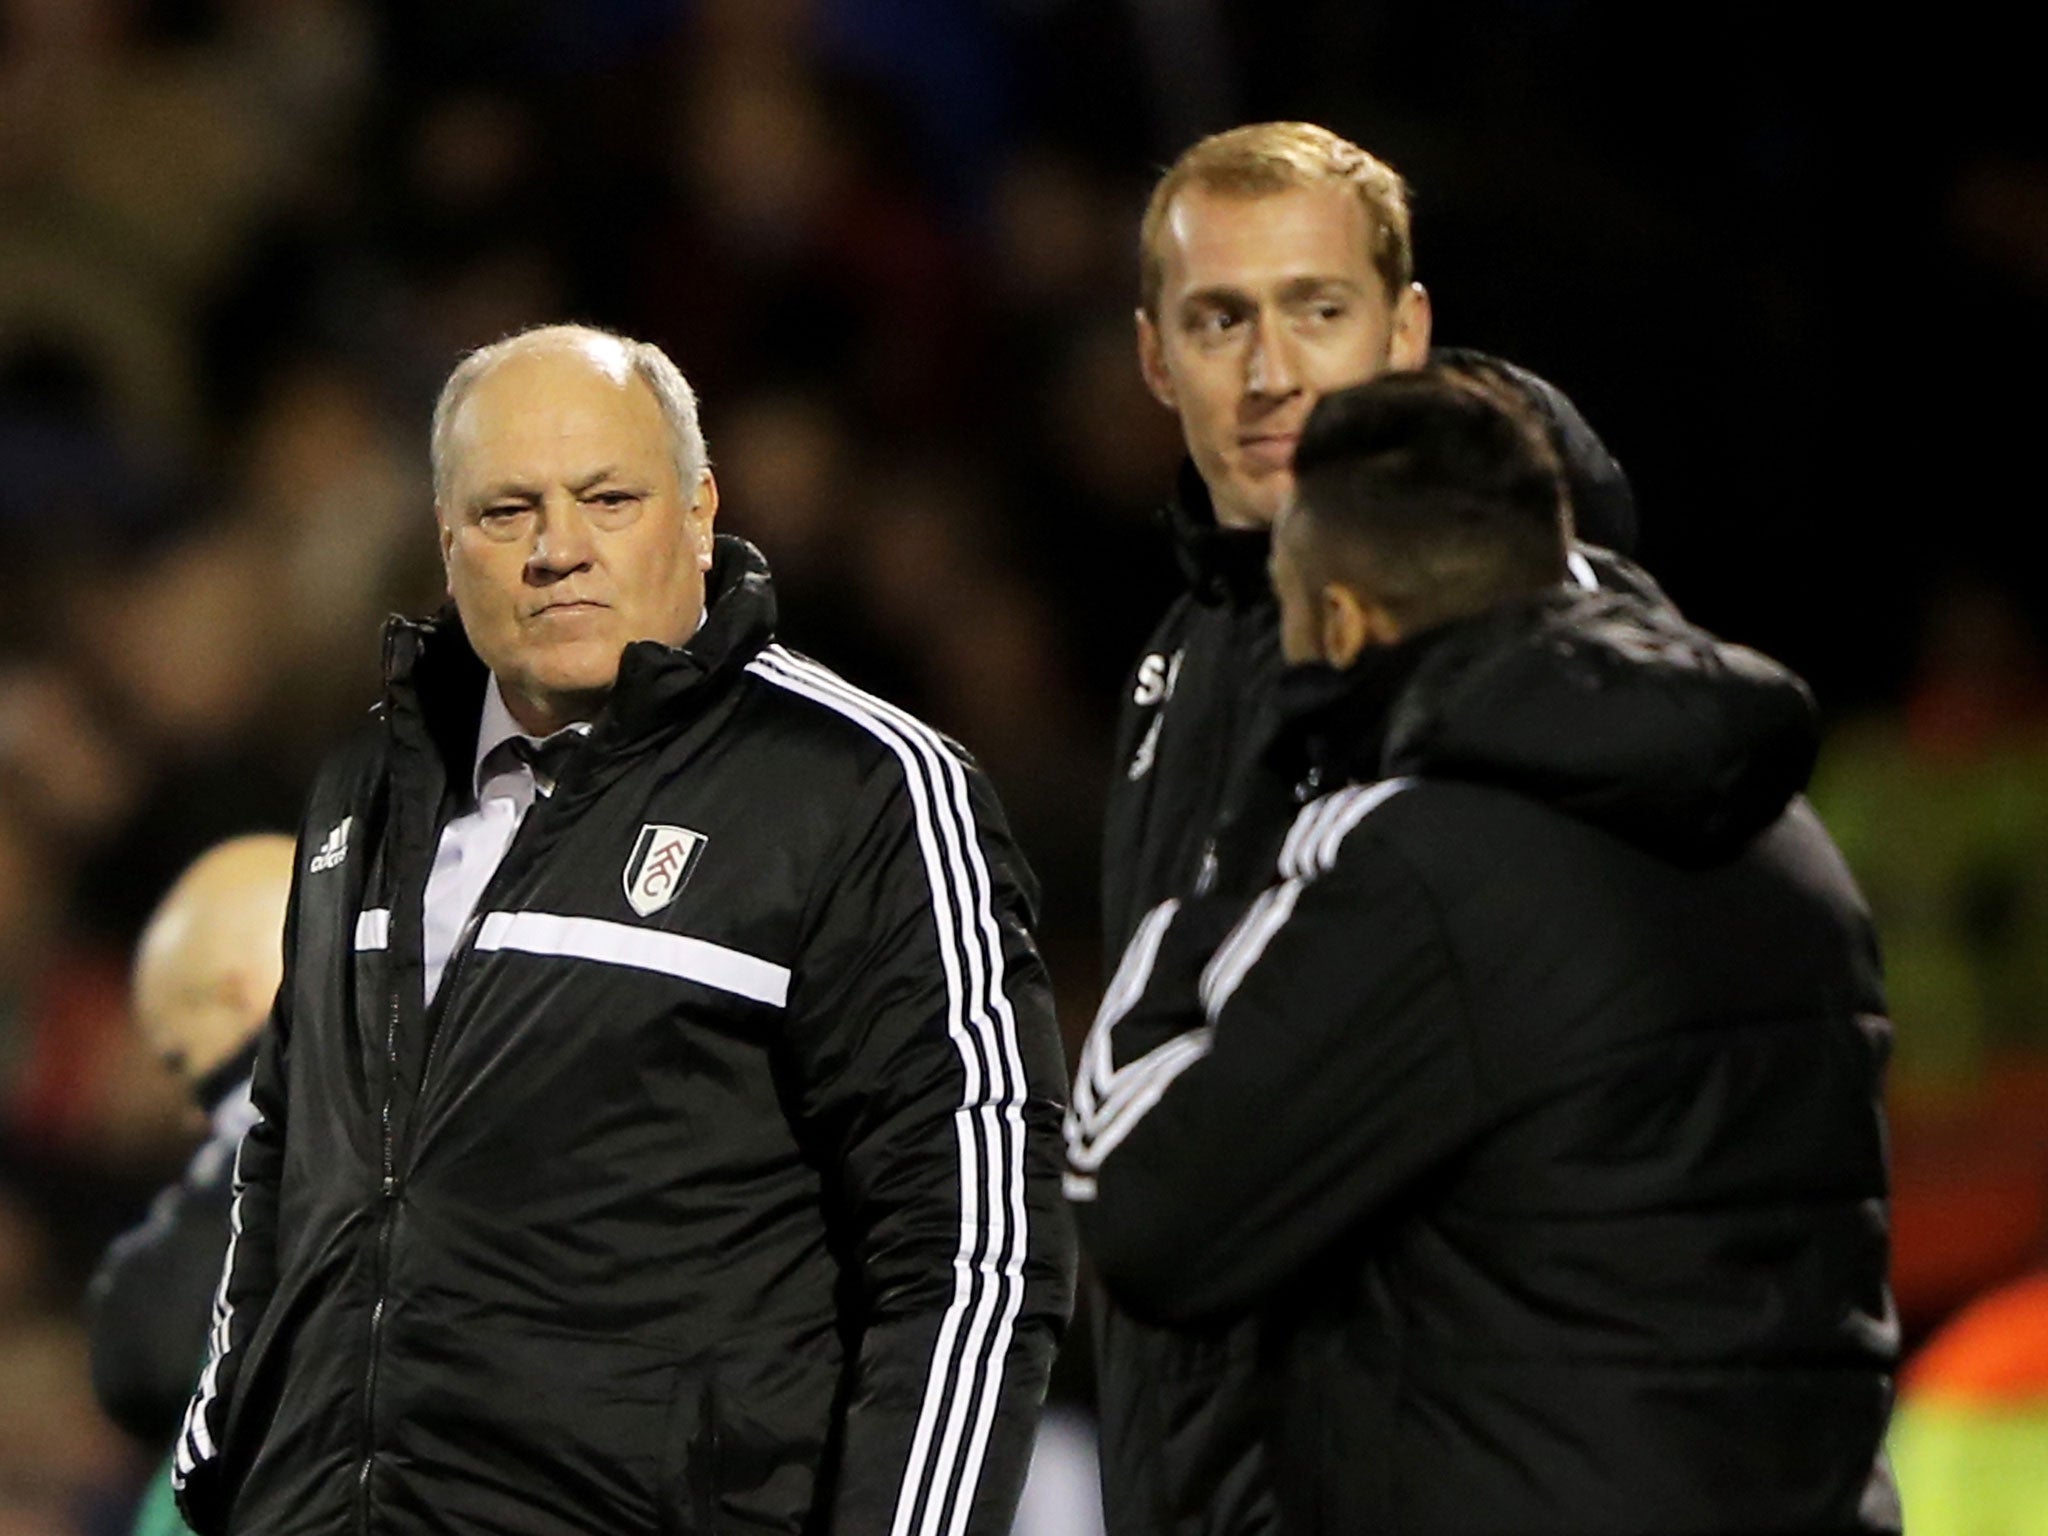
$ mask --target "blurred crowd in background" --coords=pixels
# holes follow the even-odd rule
[[[131,1031],[126,993],[136,931],[179,869],[228,833],[292,827],[313,765],[378,696],[380,620],[441,601],[424,454],[432,396],[461,351],[535,321],[581,318],[663,344],[699,388],[728,529],[759,543],[775,568],[786,640],[947,728],[988,766],[1046,889],[1043,934],[1070,1039],[1086,1027],[1099,983],[1093,867],[1114,700],[1176,577],[1154,515],[1181,458],[1175,421],[1145,394],[1132,358],[1136,218],[1153,174],[1199,133],[1253,117],[1311,117],[1384,154],[1416,183],[1419,274],[1435,293],[1439,339],[1507,354],[1565,386],[1634,475],[1648,564],[1695,617],[1804,670],[1834,726],[1814,794],[1880,913],[1898,1025],[1894,1102],[1898,1298],[1910,1346],[1979,1294],[2048,1260],[2048,587],[2020,554],[2042,492],[2022,449],[2043,403],[2037,373],[2007,371],[2048,335],[2048,131],[2000,50],[1915,56],[1918,79],[1973,87],[1901,121],[1878,76],[1845,85],[1830,37],[1777,34],[1764,49],[1735,16],[1674,52],[1670,20],[1562,0],[1416,6],[1093,0],[0,0],[0,1138],[0,1532],[116,1532],[152,1459],[99,1417],[85,1374],[80,1297],[94,1260],[194,1146],[195,1116]],[[1087,1401],[1086,1324],[1077,1326],[1058,1391]]]

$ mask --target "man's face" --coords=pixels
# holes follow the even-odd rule
[[[458,409],[450,435],[448,493],[438,513],[447,584],[473,648],[498,679],[514,717],[529,731],[548,731],[595,714],[615,682],[623,649],[637,639],[677,645],[694,633],[703,605],[718,493],[709,473],[693,488],[680,485],[668,430],[654,395],[620,350],[595,342],[514,354],[477,381]]]
[[[1417,368],[1426,360],[1431,322],[1427,296],[1417,284],[1393,301],[1372,260],[1372,228],[1364,205],[1349,184],[1325,183],[1257,197],[1233,196],[1190,186],[1175,197],[1165,226],[1159,315],[1138,314],[1140,364],[1153,394],[1180,416],[1188,448],[1225,526],[1269,527],[1292,492],[1291,455],[1306,417],[1319,396],[1395,368]]]

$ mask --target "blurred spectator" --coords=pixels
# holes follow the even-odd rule
[[[141,1033],[162,1067],[210,1122],[210,1135],[177,1183],[159,1193],[146,1220],[114,1241],[92,1281],[92,1378],[100,1402],[112,1418],[149,1450],[163,1456],[174,1440],[204,1356],[213,1302],[229,1237],[235,1148],[253,1115],[247,1090],[258,1035],[281,979],[281,939],[292,874],[294,840],[277,834],[235,838],[208,851],[181,876],[152,915],[138,950],[134,974],[135,1015]],[[148,1529],[181,1530],[169,1503],[167,1465],[144,1511]]]
[[[246,236],[280,192],[295,140],[290,125],[319,118],[266,119],[254,109],[243,58],[231,47],[178,48],[152,43],[141,20],[145,8],[119,0],[8,0],[0,19],[8,50],[0,58],[0,309],[0,334],[28,321],[93,359],[112,387],[122,431],[132,439],[186,454],[198,448],[202,421],[188,313],[225,271]]]
[[[1897,1030],[1891,1088],[1894,1164],[1894,1283],[1910,1338],[1975,1291],[2020,1272],[2048,1241],[2048,672],[2038,640],[2003,588],[1980,577],[1951,575],[1929,603],[1910,693],[1901,708],[1844,722],[1827,741],[1812,793],[1870,900],[1885,945],[1888,987]]]
[[[703,8],[672,93],[666,206],[641,237],[634,301],[712,399],[731,396],[794,364],[808,376],[836,379],[844,401],[874,420],[929,437],[973,417],[977,308],[964,245],[919,179],[899,113],[887,98],[823,71],[794,23],[801,9],[717,0]]]
[[[268,549],[275,563],[272,587],[249,589],[236,599],[267,631],[263,648],[276,672],[274,708],[265,709],[265,733],[300,778],[381,693],[380,658],[363,640],[390,610],[427,611],[439,601],[442,579],[432,529],[422,447],[396,432],[386,409],[355,369],[325,357],[301,356],[270,381],[242,433],[235,498],[237,525],[255,546]]]
[[[1813,794],[1868,893],[1886,942],[1889,989],[1899,1032],[1894,1081],[1903,1092],[1970,1091],[1999,1050],[2048,1051],[2048,664],[2025,619],[1998,585],[1957,576],[1937,590],[1923,628],[1920,657],[1903,710],[1844,723],[1828,742]]]
[[[1915,1536],[2035,1536],[2048,1529],[2048,1272],[2036,1272],[1972,1303],[1925,1345],[1904,1375],[1890,1446],[1908,1529]]]

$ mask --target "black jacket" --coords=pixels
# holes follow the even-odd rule
[[[1188,464],[1166,515],[1189,589],[1172,604],[1135,671],[1121,708],[1105,817],[1102,902],[1105,956],[1115,960],[1147,909],[1192,883],[1217,820],[1274,726],[1275,685],[1281,671],[1277,614],[1266,575],[1267,533],[1219,528],[1200,479]],[[1105,1522],[1109,1536],[1271,1536],[1277,1520],[1260,1437],[1256,1331],[1249,1326],[1167,1331],[1138,1321],[1093,1286],[1090,1291]]]
[[[1121,706],[1105,819],[1102,896],[1104,953],[1113,963],[1148,910],[1193,882],[1220,814],[1233,802],[1276,723],[1276,689],[1281,670],[1277,613],[1266,574],[1267,532],[1219,528],[1201,479],[1187,464],[1165,515],[1189,589],[1171,605],[1136,667]],[[1092,1296],[1107,1529],[1114,1536],[1265,1536],[1276,1528],[1272,1497],[1260,1465],[1257,1339],[1251,1328],[1164,1332],[1141,1325],[1097,1293]],[[1566,398],[1543,380],[1498,364],[1520,380],[1551,424],[1586,539],[1574,563],[1580,581],[1659,597],[1642,570],[1601,545],[1631,542],[1636,518],[1626,475]]]
[[[749,545],[720,539],[706,624],[684,647],[629,646],[605,714],[523,822],[428,1007],[422,1005],[422,901],[437,831],[467,781],[485,675],[453,621],[394,625],[387,638],[388,698],[377,720],[323,771],[310,800],[287,923],[287,976],[255,1072],[256,1122],[239,1155],[236,1226],[209,1364],[176,1457],[183,1509],[201,1532],[845,1533],[1006,1530],[1071,1289],[1072,1233],[1057,1196],[1060,1051],[1030,926],[1028,879],[985,780],[957,746],[772,642],[768,572]]]
[[[180,1181],[158,1193],[145,1220],[112,1242],[88,1288],[92,1380],[97,1397],[111,1419],[136,1438],[161,1452],[176,1436],[207,1351],[210,1312],[228,1239],[234,1153],[250,1120],[249,1077],[256,1049],[253,1042],[199,1084],[196,1096],[212,1120],[212,1133],[191,1159]]]
[[[1257,1313],[1273,1483],[1288,1534],[1896,1531],[1898,1509],[1879,1455],[1897,1339],[1888,1292],[1881,1074],[1888,1038],[1873,929],[1845,865],[1801,800],[1816,741],[1810,699],[1791,674],[1631,597],[1579,592],[1447,627],[1336,674],[1313,668],[1286,677],[1286,722],[1200,893],[1163,903],[1140,924],[1086,1048],[1069,1124],[1070,1180],[1089,1250],[1114,1295],[1137,1315],[1178,1327]]]

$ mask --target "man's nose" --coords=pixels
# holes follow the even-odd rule
[[[1271,398],[1282,398],[1295,392],[1300,386],[1300,371],[1286,326],[1270,318],[1262,318],[1256,325],[1246,359],[1246,388],[1250,394]]]
[[[551,579],[572,573],[589,565],[592,555],[591,526],[581,506],[573,497],[550,498],[543,503],[535,543],[526,563],[529,576],[538,579]]]

